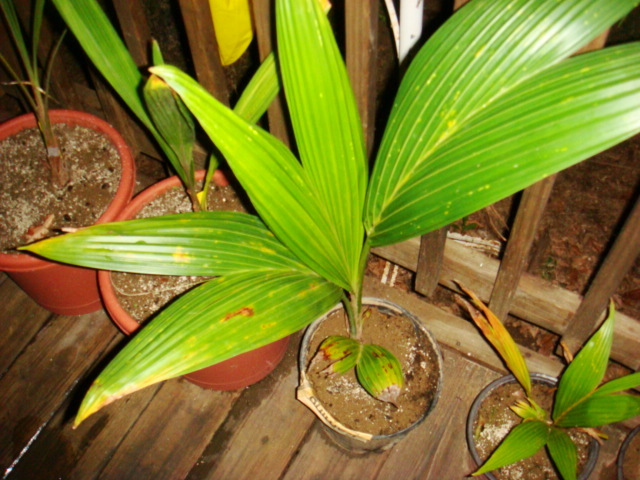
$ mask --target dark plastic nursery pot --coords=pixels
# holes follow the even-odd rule
[[[376,307],[393,315],[404,316],[410,320],[416,329],[421,331],[435,354],[438,364],[438,380],[436,392],[431,403],[420,419],[405,429],[386,435],[375,435],[350,429],[335,418],[331,413],[318,399],[306,374],[306,368],[313,353],[309,352],[311,338],[322,322],[331,314],[343,308],[341,304],[336,305],[333,309],[312,323],[305,332],[302,341],[299,357],[300,374],[299,385],[297,389],[297,399],[306,406],[311,409],[323,426],[323,430],[332,441],[339,446],[353,453],[361,454],[371,452],[387,450],[404,438],[414,429],[424,422],[437,403],[442,388],[443,368],[442,357],[438,346],[433,336],[423,324],[413,315],[401,307],[384,299],[374,298],[363,298],[363,305]]]
[[[478,414],[480,408],[485,399],[496,389],[501,386],[510,383],[516,383],[516,378],[512,375],[507,375],[492,382],[483,389],[473,402],[467,419],[466,430],[466,438],[470,452],[478,468],[483,462],[478,453],[474,439],[474,427]],[[596,464],[600,447],[598,443],[595,439],[591,439],[590,443],[588,459],[581,473],[576,480],[584,480],[588,479]],[[543,383],[552,386],[557,385],[557,379],[548,375],[536,373],[531,373],[531,378],[532,382]],[[497,480],[495,476],[490,472],[484,474],[488,480]]]
[[[0,270],[4,271],[36,302],[53,313],[64,315],[77,315],[89,313],[99,310],[102,306],[98,289],[95,270],[66,265],[38,258],[26,253],[0,253]],[[67,110],[53,110],[49,112],[53,123],[62,123],[80,125],[105,134],[117,148],[122,164],[122,174],[116,194],[106,210],[95,223],[102,223],[113,221],[131,199],[135,184],[135,170],[133,157],[124,140],[116,130],[103,120],[87,113]],[[0,125],[0,141],[25,129],[37,127],[34,114],[26,114],[7,121]]]
[[[624,472],[624,466],[625,456],[632,442],[640,433],[640,425],[632,430],[626,438],[621,447],[620,450],[617,463],[617,480],[633,480],[640,477],[640,471],[636,471],[634,476],[634,472]],[[633,475],[630,478],[629,475]],[[624,474],[627,473],[627,476]]]
[[[235,390],[254,384],[268,375],[282,360],[286,352],[290,338],[285,338],[206,368],[184,375],[184,378],[201,387],[216,390]],[[130,335],[141,326],[120,304],[117,299],[109,271],[98,271],[98,278],[99,285],[105,308],[113,321],[124,334]],[[174,176],[159,182],[149,187],[135,197],[120,214],[116,220],[125,220],[134,218],[138,212],[154,199],[171,189],[182,185],[180,179]],[[228,181],[222,172],[216,171],[213,180],[217,185],[227,185]],[[206,172],[202,169],[195,174],[199,181],[203,179]]]

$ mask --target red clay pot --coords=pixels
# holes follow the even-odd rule
[[[275,342],[237,356],[209,367],[188,374],[183,377],[200,387],[216,390],[235,390],[254,384],[269,374],[280,362],[283,358],[290,340],[291,339],[287,337]],[[139,328],[140,324],[123,309],[116,297],[109,271],[98,271],[98,281],[105,308],[114,322],[123,333],[130,335]],[[162,194],[170,189],[181,185],[179,178],[174,176],[159,182],[149,187],[135,197],[118,216],[117,220],[125,220],[133,218],[143,207]],[[216,171],[213,180],[217,185],[228,185],[228,181],[222,172]],[[202,180],[206,172],[202,170],[195,173],[198,180]]]
[[[102,307],[97,285],[96,271],[40,259],[25,253],[14,254],[0,253],[0,270],[4,271],[36,302],[53,313],[64,315],[80,315],[98,310]],[[126,143],[117,131],[103,120],[87,113],[67,110],[51,110],[50,116],[53,123],[63,123],[80,125],[102,133],[108,136],[119,152],[122,164],[122,175],[117,192],[107,209],[99,218],[96,223],[112,222],[132,197],[135,184],[135,170],[133,157]],[[22,130],[37,126],[34,114],[25,114],[3,123],[0,127],[0,140],[11,136]]]

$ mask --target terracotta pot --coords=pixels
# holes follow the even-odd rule
[[[98,290],[95,270],[66,265],[38,258],[25,253],[12,254],[0,253],[0,270],[4,271],[36,302],[53,313],[64,315],[76,315],[94,312],[102,307]],[[134,160],[128,147],[118,132],[106,122],[88,113],[65,110],[53,110],[49,112],[53,123],[63,123],[80,125],[102,133],[108,136],[120,155],[122,166],[122,174],[116,194],[106,210],[99,218],[96,223],[112,222],[131,198],[135,184],[135,173]],[[0,141],[23,130],[37,126],[34,114],[27,114],[15,118],[0,125]]]
[[[283,358],[291,338],[287,337],[249,352],[237,356],[212,366],[190,373],[183,377],[201,387],[216,390],[235,390],[254,384],[269,374],[280,362]],[[109,271],[98,271],[98,281],[105,308],[114,322],[123,333],[130,335],[141,326],[119,303],[115,294]],[[138,212],[154,199],[171,189],[181,185],[179,178],[174,176],[159,182],[149,187],[135,197],[118,216],[117,220],[125,220],[134,218]],[[214,174],[214,182],[219,185],[227,185],[228,181],[222,172],[218,171]],[[206,172],[202,169],[195,174],[199,181],[203,179]]]
[[[495,389],[505,384],[511,383],[515,383],[517,379],[512,375],[507,375],[492,382],[483,389],[473,402],[467,419],[466,432],[467,443],[471,454],[475,462],[479,467],[483,462],[478,453],[474,439],[474,427],[479,410],[483,402]],[[595,439],[591,439],[590,443],[588,460],[583,469],[577,480],[587,480],[595,467],[599,451],[599,444]],[[530,374],[532,382],[542,383],[551,386],[557,385],[557,379],[548,375],[536,373]],[[489,472],[484,474],[489,480],[497,480],[493,474]]]
[[[635,437],[639,436],[640,432],[640,425],[632,430],[626,438],[621,447],[620,450],[617,463],[617,480],[633,480],[633,478],[638,478],[633,476],[633,471],[629,472],[630,471],[624,472],[624,466],[625,456],[633,441]],[[640,472],[636,472],[636,474],[640,473]],[[624,476],[626,472],[627,476]]]
[[[442,357],[437,343],[432,335],[418,319],[401,307],[386,300],[375,298],[363,298],[363,305],[374,306],[392,315],[405,316],[411,321],[416,329],[421,331],[435,353],[438,364],[438,385],[433,400],[420,419],[405,429],[386,435],[375,435],[351,429],[344,425],[334,417],[327,407],[323,405],[314,392],[313,387],[307,376],[306,369],[310,359],[310,343],[315,332],[323,321],[333,313],[343,308],[342,304],[339,304],[308,327],[303,337],[299,355],[300,375],[299,385],[297,389],[297,399],[312,410],[322,425],[324,431],[331,440],[339,446],[351,452],[360,454],[376,451],[383,451],[389,449],[425,420],[437,403],[442,386],[443,368]]]

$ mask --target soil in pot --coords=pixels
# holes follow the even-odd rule
[[[131,317],[140,323],[144,322],[182,293],[207,280],[208,277],[186,276],[154,275],[112,272],[111,277],[118,301]],[[183,213],[192,211],[191,204],[187,195],[182,187],[175,187],[151,202],[137,214],[135,218],[146,218],[175,213]],[[230,185],[222,186],[213,186],[209,190],[207,199],[210,210],[222,210],[242,212],[246,210],[241,200]]]
[[[406,429],[421,419],[429,409],[437,392],[439,375],[438,353],[434,351],[422,332],[416,338],[416,329],[408,318],[392,315],[373,307],[368,307],[371,313],[364,326],[363,341],[383,346],[392,352],[399,360],[405,376],[405,384],[395,406],[389,403],[377,400],[368,394],[358,383],[354,369],[342,375],[321,372],[329,365],[324,361],[310,362],[307,375],[315,394],[322,404],[337,420],[350,429],[375,435],[387,435]],[[327,317],[313,334],[310,343],[309,357],[313,357],[322,341],[330,335],[348,335],[347,321],[343,310],[338,310]]]
[[[626,480],[640,480],[640,429],[636,429],[631,435],[633,435],[628,443],[625,442],[623,458],[621,459],[622,465],[622,475],[621,479]]]
[[[79,227],[93,224],[104,212],[112,200],[119,185],[121,173],[120,157],[116,148],[104,134],[78,125],[56,124],[53,127],[68,165],[70,181],[63,189],[55,188],[50,181],[50,173],[46,163],[46,150],[38,128],[26,129],[0,142],[0,163],[4,166],[0,171],[0,251],[8,253],[14,248],[36,240],[57,234],[64,227]]]
[[[513,383],[507,383],[496,388],[482,403],[474,427],[474,437],[477,450],[481,460],[486,460],[513,427],[521,422],[521,418],[511,411],[509,407],[513,405],[519,400],[525,400],[525,395],[519,384]],[[491,472],[498,480],[557,480],[561,478],[553,466],[546,449],[542,449],[533,456]],[[590,437],[584,432],[574,429],[568,429],[568,433],[577,446],[578,456],[578,476],[582,471],[589,457]],[[552,408],[553,395],[556,387],[533,381],[532,390],[534,399],[545,411],[550,412]]]

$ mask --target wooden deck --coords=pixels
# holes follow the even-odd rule
[[[369,294],[387,297],[422,317],[442,344],[445,367],[444,392],[429,419],[388,452],[354,456],[328,442],[314,416],[293,397],[297,379],[296,358],[299,336],[291,344],[285,360],[268,378],[249,388],[234,392],[206,391],[180,378],[147,388],[109,406],[73,430],[70,424],[84,391],[101,366],[125,340],[103,311],[76,317],[52,315],[33,302],[2,273],[0,281],[0,464],[2,476],[9,479],[261,479],[462,479],[474,469],[464,438],[464,424],[469,406],[480,388],[501,374],[494,355],[462,321],[428,305],[413,295],[383,287],[374,279],[368,279]],[[600,456],[595,479],[613,479],[615,457],[626,429],[622,427],[606,429],[611,436]],[[529,353],[529,360],[541,370],[554,371],[558,364]],[[457,331],[447,334],[447,325],[460,321]]]

